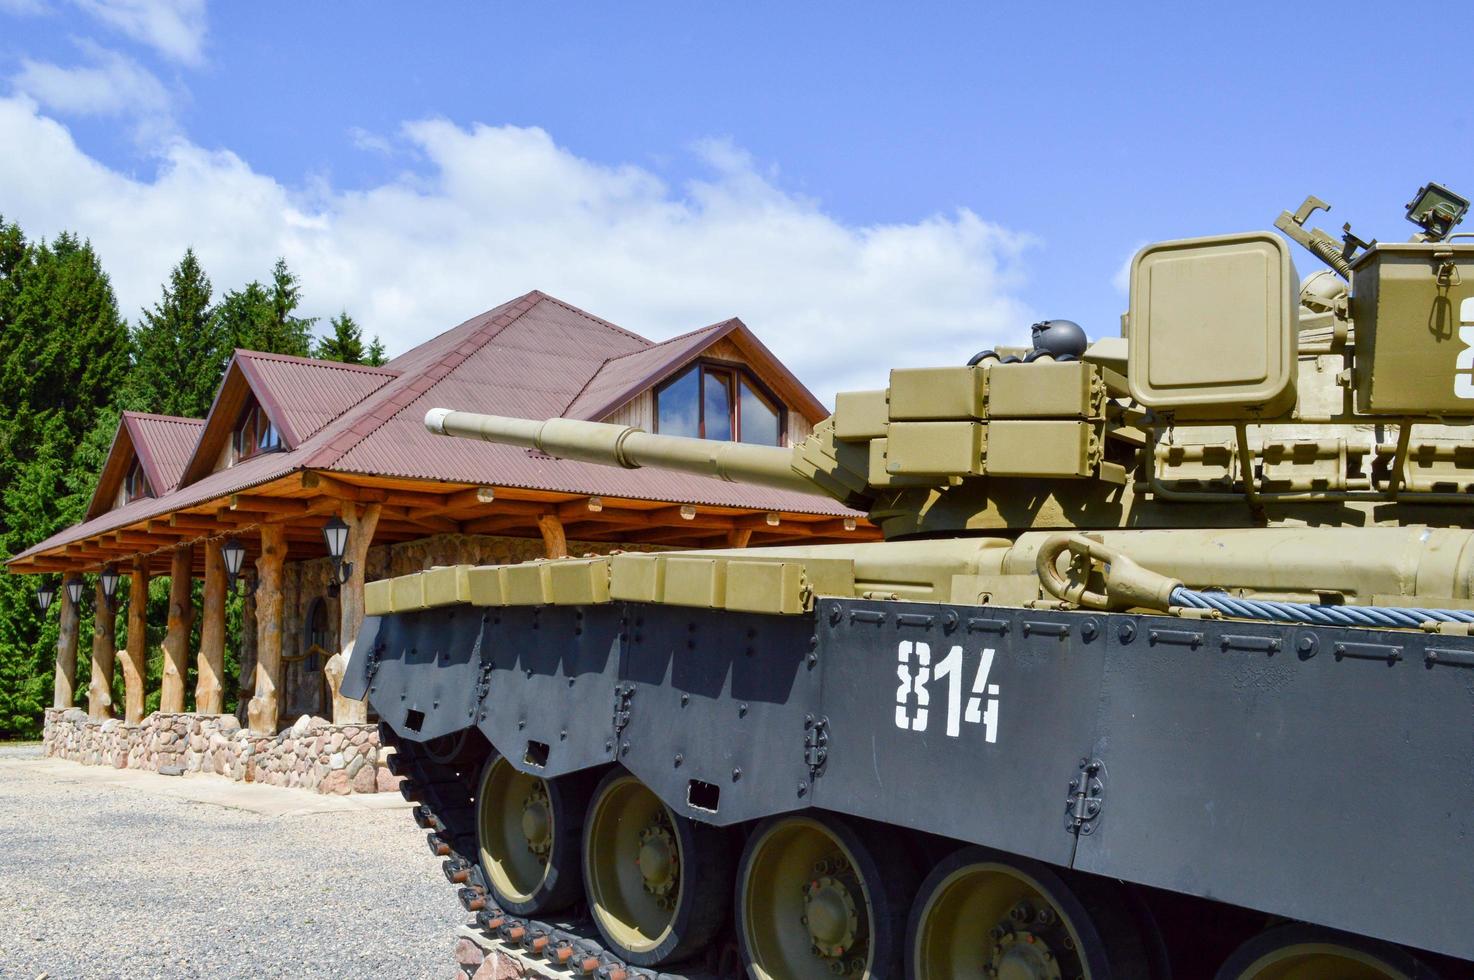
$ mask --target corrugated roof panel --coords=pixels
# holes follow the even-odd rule
[[[126,423],[131,426],[135,447],[150,455],[160,485],[154,488],[156,494],[167,493],[175,488],[192,453],[205,420],[130,412],[125,414]]]
[[[683,335],[653,346],[607,361],[563,413],[571,418],[596,419],[631,398],[655,379],[695,356],[730,329],[731,320]]]
[[[249,364],[252,386],[274,416],[279,411],[283,417],[279,420],[300,444],[351,408],[362,403],[370,395],[398,375],[397,371],[255,352],[241,351],[238,357]]]

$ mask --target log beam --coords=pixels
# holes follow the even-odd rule
[[[340,612],[339,652],[332,657],[324,670],[331,688],[333,707],[334,724],[364,724],[367,719],[367,702],[344,698],[337,692],[364,616],[364,587],[368,551],[373,541],[383,505],[375,503],[363,504],[344,502],[339,513],[349,529],[344,558],[349,573],[340,586],[339,600]]]
[[[256,600],[257,652],[255,678],[255,694],[251,699],[248,711],[249,728],[258,734],[275,736],[278,725],[280,673],[283,641],[282,630],[283,597],[282,592],[282,572],[287,546],[283,529],[278,525],[263,525],[260,530],[261,540],[261,556],[257,559],[258,581]]]
[[[554,514],[544,514],[537,517],[537,525],[542,536],[546,558],[562,558],[568,556],[567,538],[564,527],[560,519]]]
[[[53,707],[66,709],[73,706],[75,696],[76,668],[80,614],[79,604],[72,602],[63,585],[61,599],[60,626],[57,644],[54,678]]]
[[[172,555],[170,574],[170,588],[167,630],[164,642],[164,663],[159,711],[176,713],[185,711],[185,688],[190,630],[195,616],[191,593],[193,560],[192,547],[186,545],[176,548]]]
[[[149,573],[147,559],[141,556],[134,559],[130,577],[127,642],[124,663],[125,691],[125,722],[133,726],[141,723],[144,716],[147,644],[147,618]]]
[[[197,681],[195,695],[195,710],[205,714],[219,714],[223,711],[226,582],[225,566],[220,541],[209,541],[204,544],[204,560],[203,613],[200,644],[197,662]]]
[[[90,719],[103,720],[113,717],[113,704],[112,693],[116,652],[115,639],[116,611],[104,593],[100,576],[95,591],[94,622],[88,704]]]

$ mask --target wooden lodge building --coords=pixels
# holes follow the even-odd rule
[[[223,711],[225,629],[227,574],[222,548],[232,541],[244,547],[246,590],[239,684],[251,732],[270,736],[300,714],[331,715],[338,724],[362,723],[363,704],[334,699],[333,672],[363,619],[363,582],[443,564],[516,562],[538,557],[654,546],[731,547],[782,542],[868,540],[879,536],[864,518],[824,498],[651,469],[623,470],[555,459],[521,449],[430,435],[422,421],[431,406],[534,418],[559,416],[634,424],[650,431],[780,444],[801,440],[828,412],[737,318],[657,344],[540,292],[532,292],[471,319],[377,368],[237,350],[204,420],[125,413],[84,520],[9,560],[10,572],[79,577],[113,569],[139,597],[155,575],[171,581],[160,711],[185,712],[191,626],[201,616],[194,711],[208,716]],[[136,725],[144,719],[147,602],[128,606],[128,649],[115,657],[113,616],[98,616],[94,629],[88,715]],[[72,706],[81,611],[62,589],[54,705]],[[322,530],[335,516],[348,526],[345,581],[337,589]],[[122,713],[112,703],[114,659],[121,659],[127,693]],[[193,608],[191,581],[203,577],[202,610]],[[98,575],[96,609],[106,608]]]

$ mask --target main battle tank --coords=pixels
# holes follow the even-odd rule
[[[369,585],[367,619],[345,675],[344,694],[369,699],[446,874],[484,924],[530,954],[601,976],[743,974],[756,978],[1363,977],[1469,976],[1474,955],[1474,497],[1474,247],[1451,235],[1468,202],[1432,183],[1407,208],[1420,231],[1410,243],[1382,244],[1307,228],[1315,197],[1276,224],[1330,267],[1300,281],[1282,237],[1262,231],[1151,244],[1136,254],[1121,335],[1092,342],[1069,320],[1036,324],[1030,347],[982,352],[963,365],[891,371],[887,389],[840,394],[834,415],[792,449],[718,443],[593,422],[521,420],[436,409],[425,420],[432,431],[608,465],[659,467],[827,495],[869,516],[887,540],[868,544],[635,554],[434,570]]]

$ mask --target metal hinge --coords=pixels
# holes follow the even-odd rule
[[[368,652],[364,666],[366,686],[372,683],[380,662],[383,646],[382,642],[376,642]]]
[[[480,661],[475,689],[475,702],[479,704],[484,701],[491,691],[491,679],[495,663],[489,658],[484,658]]]
[[[1103,807],[1103,799],[1105,787],[1105,771],[1103,763],[1099,759],[1081,758],[1078,775],[1070,781],[1066,803],[1065,827],[1066,831],[1077,836],[1092,834]]]
[[[615,686],[613,704],[613,727],[616,737],[628,726],[631,716],[631,702],[635,689],[634,685],[622,683]]]
[[[828,717],[815,718],[811,715],[806,715],[805,720],[804,755],[805,763],[809,769],[811,778],[820,774],[827,761],[828,743]]]

